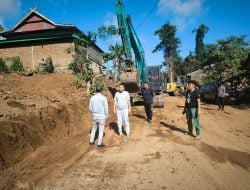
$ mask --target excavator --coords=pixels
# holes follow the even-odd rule
[[[132,105],[136,102],[142,101],[141,93],[141,89],[144,82],[148,82],[146,60],[145,62],[144,50],[132,24],[131,17],[125,13],[124,7],[122,1],[123,0],[117,0],[116,4],[117,22],[118,20],[119,33],[121,37],[124,50],[125,58],[125,66],[123,70],[120,75],[120,82],[123,83],[126,89],[130,93],[131,99],[131,103]],[[155,93],[154,102],[154,107],[164,107],[164,103],[163,98],[160,87],[158,89],[154,89]],[[162,77],[158,77],[159,79],[159,83],[161,83],[160,78]],[[133,49],[133,54],[131,53]],[[134,54],[134,59],[132,58]]]

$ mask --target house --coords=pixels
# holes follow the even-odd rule
[[[189,80],[195,80],[201,84],[203,83],[203,79],[206,75],[204,71],[205,70],[199,69],[197,70],[187,74],[188,81]]]
[[[74,40],[77,39],[83,42],[87,42],[87,36],[82,32],[74,25],[68,24],[59,24],[54,22],[35,10],[31,9],[29,13],[12,28],[9,30],[1,32],[0,36],[5,39],[0,40],[0,57],[7,59],[14,56],[19,56],[23,62],[25,70],[34,70],[38,67],[42,60],[51,57],[53,65],[56,70],[62,70],[67,68],[73,57],[74,51],[69,51],[74,49]],[[92,41],[87,47],[86,45],[88,57],[92,64],[92,68],[95,73],[100,73],[104,66],[104,63],[102,55],[103,51]]]

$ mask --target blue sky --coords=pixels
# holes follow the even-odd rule
[[[127,13],[131,15],[133,24],[142,43],[145,53],[146,60],[148,65],[156,65],[160,64],[164,61],[162,52],[152,54],[152,51],[159,41],[156,35],[154,37],[154,31],[158,29],[163,24],[168,21],[177,26],[177,37],[179,37],[182,43],[179,49],[182,57],[185,57],[190,51],[194,51],[195,45],[195,34],[191,31],[203,23],[208,26],[209,30],[205,38],[205,43],[213,43],[220,39],[225,38],[231,35],[249,35],[247,39],[250,40],[250,16],[249,12],[250,0],[160,0],[123,0],[124,5]],[[35,8],[40,12],[52,20],[58,23],[69,24],[75,24],[81,30],[85,32],[90,31],[96,32],[98,27],[102,25],[116,24],[115,5],[116,0],[0,0],[0,23],[7,29],[11,28],[23,17],[28,13],[30,8]],[[98,39],[97,43],[102,49],[106,51],[109,44],[114,43],[117,39],[113,38],[105,42]],[[151,12],[147,18],[146,16]],[[140,23],[144,20],[143,24]]]

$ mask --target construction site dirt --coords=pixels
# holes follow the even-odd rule
[[[91,116],[88,109],[89,97],[86,93],[85,87],[76,88],[76,77],[68,73],[61,73],[41,75],[25,76],[13,73],[6,75],[0,74],[0,189],[36,189],[40,190],[83,189],[197,189],[250,189],[250,107],[246,105],[226,105],[224,112],[218,110],[215,104],[202,103],[201,123],[202,127],[202,138],[198,140],[184,134],[187,130],[185,115],[182,115],[184,101],[184,97],[176,97],[164,96],[165,107],[153,109],[153,122],[149,125],[145,120],[144,106],[133,106],[130,116],[131,132],[131,138],[121,137],[117,135],[116,117],[113,112],[113,97],[109,91],[103,92],[108,98],[110,113],[106,123],[104,142],[107,146],[103,149],[89,145],[89,134],[91,127]]]

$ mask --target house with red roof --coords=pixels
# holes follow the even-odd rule
[[[55,70],[62,70],[67,69],[69,65],[73,58],[74,51],[74,44],[75,40],[82,42],[84,48],[87,48],[88,57],[92,64],[92,68],[94,71],[94,73],[101,73],[101,70],[105,67],[102,55],[103,50],[99,47],[93,42],[89,43],[87,36],[74,25],[70,24],[60,24],[56,23],[48,18],[37,11],[31,8],[30,12],[13,27],[9,30],[4,31],[0,33],[1,38],[0,43],[0,57],[7,59],[16,56],[20,57],[26,70],[34,70],[38,67],[42,60],[44,60],[49,57],[51,58]],[[84,45],[88,41],[88,46]]]

